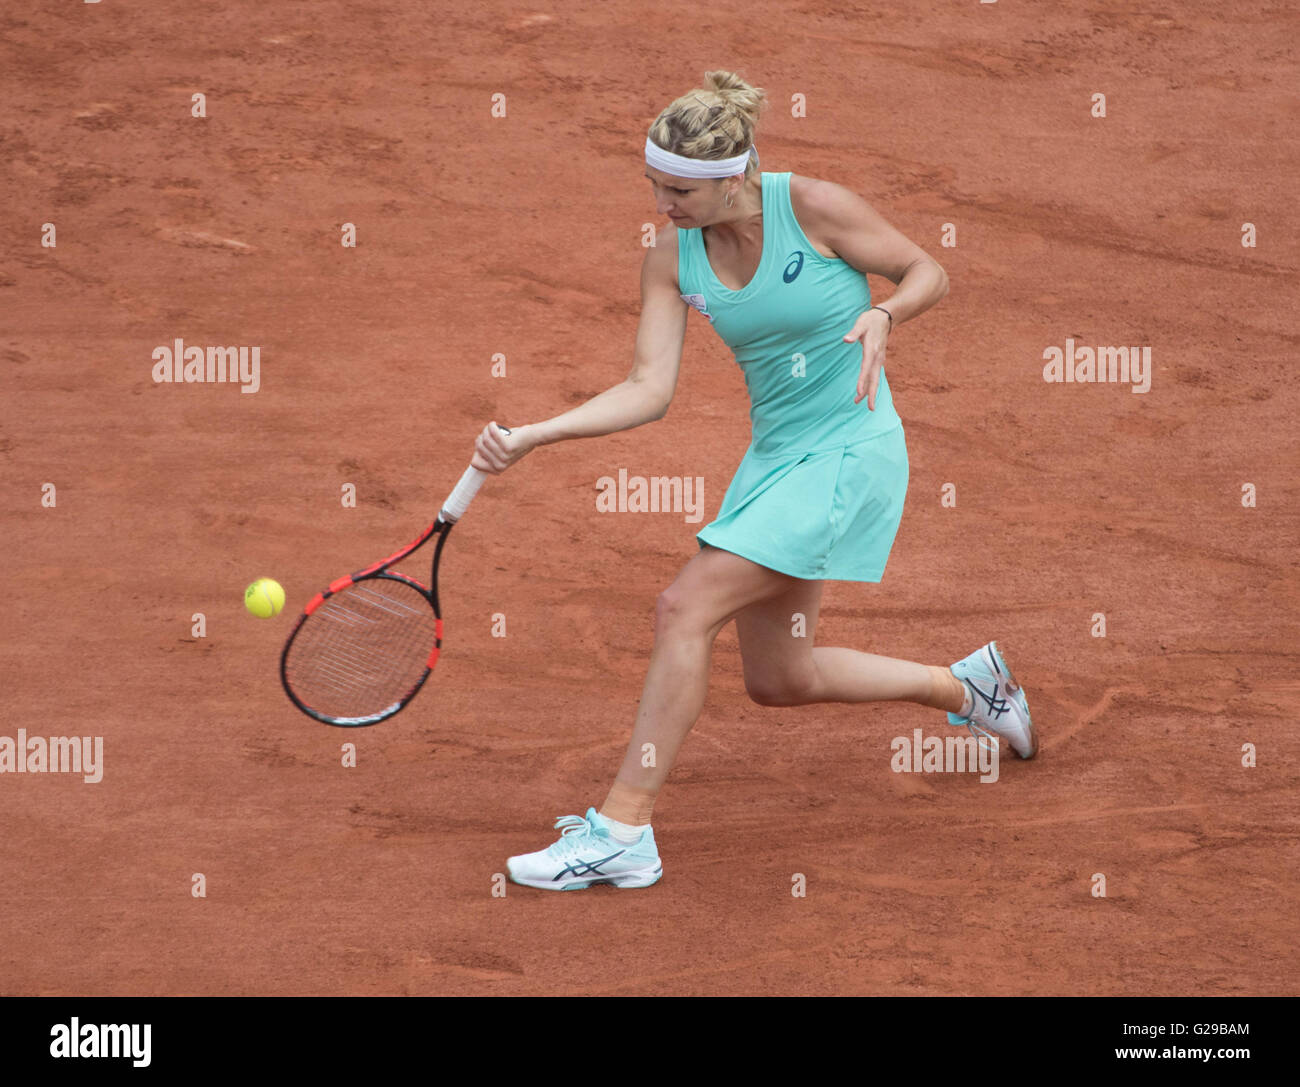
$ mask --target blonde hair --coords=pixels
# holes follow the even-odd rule
[[[723,70],[705,72],[706,87],[693,90],[680,97],[663,110],[649,128],[648,137],[661,148],[680,155],[707,160],[725,159],[739,154],[752,145],[759,112],[766,100],[766,92],[752,86],[735,73]],[[746,176],[752,172],[754,165],[752,157],[746,166]]]

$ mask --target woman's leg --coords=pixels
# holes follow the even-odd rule
[[[801,585],[815,584],[781,574],[731,553],[706,545],[682,570],[671,586],[659,596],[656,611],[655,639],[634,729],[622,766],[600,812],[608,818],[635,826],[649,823],[653,803],[672,766],[682,742],[702,710],[707,692],[713,641],[724,625],[744,609],[788,594]]]
[[[750,606],[736,618],[747,692],[756,703],[768,706],[788,706],[822,702],[855,702],[904,700],[959,714],[964,709],[967,692],[960,680],[946,667],[930,666],[844,648],[814,646],[822,589],[822,582],[801,582],[784,594]]]

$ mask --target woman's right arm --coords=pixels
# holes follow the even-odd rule
[[[675,391],[684,339],[688,306],[681,298],[677,284],[677,248],[674,230],[670,243],[648,248],[641,271],[641,310],[631,370],[626,379],[573,409],[542,422],[515,427],[505,437],[490,422],[476,441],[474,466],[497,474],[535,447],[569,439],[599,436],[635,427],[664,417]]]

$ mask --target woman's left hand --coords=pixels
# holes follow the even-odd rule
[[[850,332],[843,337],[845,342],[861,342],[863,346],[863,358],[854,403],[859,403],[866,396],[869,410],[874,410],[880,374],[885,358],[885,347],[891,322],[883,311],[873,308],[861,313]]]

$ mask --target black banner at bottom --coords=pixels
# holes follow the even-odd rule
[[[898,1065],[929,1073],[986,1067],[1041,1075],[1047,1057],[1055,1068],[1185,1072],[1200,1067],[1217,1075],[1261,1072],[1280,1063],[1283,1042],[1297,1009],[1295,998],[1017,997],[707,998],[416,998],[258,997],[78,998],[0,998],[0,1043],[6,1074],[74,1072],[94,1078],[278,1070],[339,1076],[382,1073],[408,1065],[449,1072],[451,1057],[488,1075],[543,1066],[566,1074],[638,1069],[666,1072],[686,1061],[696,1074],[717,1067],[732,1076],[756,1068],[776,1076],[844,1065],[863,1072]]]

